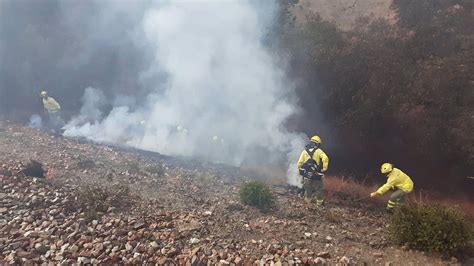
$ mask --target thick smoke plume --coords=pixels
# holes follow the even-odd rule
[[[166,154],[202,157],[215,162],[229,163],[234,165],[285,162],[298,156],[294,151],[301,147],[291,142],[299,138],[285,130],[284,123],[296,110],[282,72],[275,66],[274,61],[262,44],[266,26],[260,18],[256,8],[248,1],[203,4],[177,1],[146,11],[143,21],[143,28],[149,44],[155,48],[154,64],[144,75],[159,75],[165,73],[166,81],[157,87],[135,111],[128,105],[116,106],[105,119],[78,125],[73,121],[66,128],[66,134],[72,136],[85,136],[97,141],[123,143],[142,149],[158,151]],[[97,114],[94,99],[103,97],[90,97],[91,90],[86,90],[85,101],[81,114],[89,113]]]
[[[216,162],[238,165],[286,165],[293,163],[288,172],[293,184],[299,185],[294,163],[304,145],[304,136],[289,132],[284,128],[288,118],[297,113],[295,93],[263,43],[272,21],[277,2],[243,0],[239,1],[196,1],[126,2],[92,1],[88,4],[52,1],[33,17],[40,21],[48,21],[47,27],[32,31],[33,37],[40,35],[42,55],[35,64],[39,65],[50,60],[56,61],[47,72],[29,73],[35,69],[30,63],[26,77],[36,76],[41,78],[27,80],[24,86],[31,90],[36,86],[51,87],[52,94],[65,106],[79,103],[79,91],[84,91],[80,110],[65,127],[65,135],[86,137],[94,141],[123,144],[166,154],[197,157]],[[4,6],[13,10],[17,4],[9,1]],[[56,31],[46,29],[57,27],[58,22],[61,28]],[[64,41],[64,45],[54,42],[56,40]],[[27,71],[17,65],[19,71]],[[54,88],[61,83],[63,88]]]

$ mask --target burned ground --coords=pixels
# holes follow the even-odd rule
[[[239,203],[237,190],[240,183],[252,178],[237,169],[162,156],[157,154],[128,150],[50,135],[39,131],[3,122],[0,126],[0,163],[11,175],[1,175],[0,208],[0,263],[23,262],[39,263],[43,262],[91,264],[112,263],[136,264],[141,262],[170,263],[203,262],[209,264],[220,264],[255,262],[279,265],[313,263],[318,262],[399,265],[429,265],[457,264],[456,260],[443,260],[437,255],[405,250],[394,245],[389,239],[387,231],[387,215],[370,205],[356,204],[341,200],[322,209],[317,209],[305,203],[295,191],[284,185],[272,185],[277,201],[276,207],[266,214]],[[105,198],[116,195],[106,208],[90,215],[78,196],[86,187],[105,190]],[[46,172],[46,178],[27,177],[21,171],[32,160],[41,162]],[[120,198],[115,193],[117,187],[128,188]]]

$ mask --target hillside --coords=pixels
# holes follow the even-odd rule
[[[395,24],[396,14],[390,7],[393,0],[318,0],[314,1],[310,0],[299,0],[295,5],[290,8],[290,13],[295,16],[296,23],[304,26],[308,19],[318,15],[324,20],[334,23],[341,29],[346,31],[354,28],[358,21],[362,18],[368,18],[370,22],[379,19],[385,19]]]
[[[0,239],[0,263],[38,263],[47,262],[62,263],[97,264],[118,262],[128,264],[148,262],[163,264],[167,262],[221,264],[265,263],[277,265],[288,265],[320,262],[348,264],[359,263],[394,265],[442,265],[446,263],[436,255],[401,249],[389,241],[387,233],[387,215],[369,204],[355,204],[345,200],[335,201],[323,209],[317,209],[305,203],[295,190],[285,185],[271,186],[277,197],[277,206],[268,213],[240,204],[236,192],[240,183],[250,178],[236,169],[215,165],[209,165],[137,151],[127,151],[119,148],[55,136],[6,122],[0,122],[0,164],[2,168]],[[31,159],[41,162],[46,170],[45,178],[27,177],[21,172]],[[108,201],[105,211],[92,212],[84,206],[84,201],[103,199],[104,193]],[[458,264],[454,258],[451,265]]]

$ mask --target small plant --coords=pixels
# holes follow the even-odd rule
[[[132,173],[137,173],[141,170],[140,169],[138,162],[134,161],[131,161],[127,163],[127,167],[129,172]]]
[[[405,245],[413,249],[438,252],[450,255],[456,255],[466,251],[473,237],[472,226],[466,219],[463,213],[456,208],[437,205],[412,204],[402,206],[397,209],[390,222],[390,231],[391,235],[396,242],[401,245]]]
[[[95,162],[89,159],[86,159],[82,160],[77,163],[77,167],[81,169],[90,169],[95,167],[96,166]]]
[[[80,207],[83,208],[88,216],[97,216],[96,212],[105,212],[111,207],[119,207],[125,204],[128,200],[130,195],[128,187],[123,185],[114,185],[109,188],[98,186],[86,185],[79,188],[77,192],[77,196]]]
[[[158,163],[147,166],[144,170],[147,172],[148,172],[153,175],[162,176],[165,174],[165,170],[163,165],[161,163]]]
[[[270,190],[267,185],[259,181],[250,181],[241,185],[239,192],[240,199],[242,203],[247,205],[254,206],[262,210],[267,210],[272,207],[275,201],[275,198]]]
[[[342,223],[344,219],[342,215],[333,210],[328,210],[328,211],[324,213],[324,217],[326,220],[327,221],[331,223],[338,224]]]

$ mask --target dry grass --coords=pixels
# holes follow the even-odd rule
[[[386,179],[380,179],[377,186],[367,182],[370,178],[365,178],[361,180],[356,180],[350,177],[325,176],[324,181],[324,186],[329,200],[335,202],[343,200],[354,200],[369,196],[371,192],[376,191],[380,185],[384,183]],[[415,188],[415,191],[408,196],[408,202],[427,203],[438,203],[443,205],[456,206],[460,208],[471,220],[474,220],[474,203],[468,197],[456,196],[448,196],[432,191],[428,191],[423,189]],[[241,170],[254,174],[258,173],[266,177],[273,177],[265,181],[270,185],[277,186],[287,184],[285,169],[277,166],[265,167],[260,166],[258,169],[249,167]],[[390,195],[390,191],[384,195],[374,198],[365,199],[360,201],[376,204],[379,206],[384,207]]]
[[[328,195],[328,199],[337,200],[342,198],[352,200],[362,198],[377,190],[378,186],[372,185],[352,179],[353,178],[327,176],[324,180],[324,185]],[[459,207],[469,218],[474,220],[474,202],[470,201],[468,197],[449,197],[436,192],[419,189],[415,189],[414,193],[410,193],[407,200],[408,202],[427,203],[436,203],[444,205]],[[384,195],[374,198],[370,198],[363,201],[371,202],[382,205],[386,204],[386,203],[390,194],[389,192]],[[379,183],[382,185],[383,181]]]
[[[356,181],[351,178],[344,177],[340,177],[326,176],[324,179],[324,186],[327,193],[329,199],[340,199],[355,200],[369,196],[373,192],[377,190],[377,186],[365,184],[361,182]],[[369,198],[364,201],[380,202],[378,203],[386,202],[385,196],[374,198]]]

